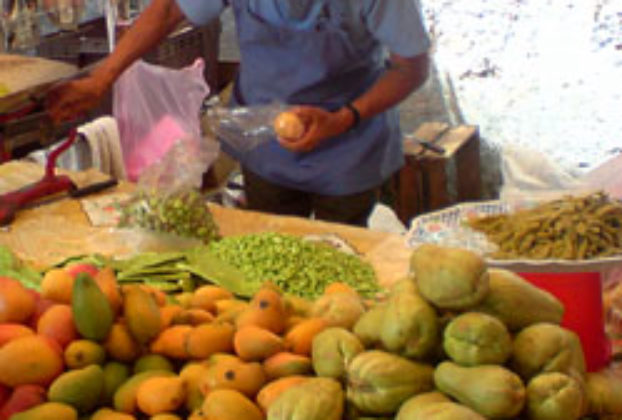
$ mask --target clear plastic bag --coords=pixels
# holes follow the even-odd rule
[[[113,113],[118,122],[125,165],[129,180],[136,181],[144,170],[161,159],[180,138],[201,139],[200,116],[201,105],[210,91],[203,77],[204,63],[202,59],[197,59],[193,65],[179,70],[175,70],[139,61],[126,70],[115,85],[113,103]]]
[[[238,153],[246,153],[276,137],[272,123],[279,114],[287,109],[287,105],[275,103],[260,105],[233,107],[227,107],[214,100],[208,107],[206,114],[209,128],[218,140],[225,143]]]
[[[147,168],[140,177],[136,191],[130,199],[120,205],[121,215],[119,227],[138,230],[136,238],[142,240],[147,236],[159,235],[163,238],[174,236],[186,238],[194,238],[207,243],[219,237],[219,230],[207,205],[205,198],[199,191],[203,175],[217,158],[219,150],[219,143],[212,141],[198,142],[191,138],[184,138],[177,141],[161,160]]]

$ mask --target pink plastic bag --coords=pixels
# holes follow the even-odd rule
[[[201,142],[200,116],[200,107],[210,90],[203,77],[204,63],[202,59],[197,59],[193,65],[179,70],[175,70],[139,61],[126,70],[115,85],[113,103],[113,112],[118,123],[124,160],[129,179],[136,182],[145,169],[161,160],[175,143],[180,140]]]

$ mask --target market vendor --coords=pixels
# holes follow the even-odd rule
[[[376,200],[378,187],[402,166],[403,161],[397,104],[425,82],[428,72],[428,52],[430,42],[423,25],[418,0],[153,0],[130,29],[124,34],[114,52],[88,77],[64,85],[50,95],[49,110],[55,120],[68,119],[95,106],[127,67],[166,37],[185,18],[198,25],[204,24],[215,18],[227,7],[233,7],[241,56],[240,68],[233,94],[233,104],[263,104],[277,101],[295,105],[293,110],[304,122],[305,131],[300,137],[269,142],[244,155],[225,149],[242,163],[246,197],[249,209],[275,213],[304,216],[364,226]]]

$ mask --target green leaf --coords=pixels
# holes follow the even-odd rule
[[[234,294],[243,297],[251,297],[262,285],[256,282],[249,282],[241,271],[229,264],[216,257],[207,247],[196,247],[185,252],[187,258],[188,264],[178,263],[178,267],[182,267],[187,270],[206,281],[213,283],[225,288]]]

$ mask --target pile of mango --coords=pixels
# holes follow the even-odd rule
[[[78,419],[107,420],[149,419],[154,420],[336,420],[395,419],[400,420],[489,419],[575,420],[589,415],[605,418],[622,415],[622,380],[606,372],[586,373],[582,347],[576,335],[558,325],[565,309],[557,299],[508,271],[488,268],[480,257],[467,251],[426,245],[413,251],[410,276],[395,284],[384,301],[366,301],[348,285],[333,282],[315,302],[287,295],[269,281],[248,301],[239,299],[226,289],[210,284],[172,298],[145,284],[119,286],[113,270],[80,263],[47,271],[42,281],[40,293],[25,288],[21,283],[8,277],[0,277],[0,420]]]

